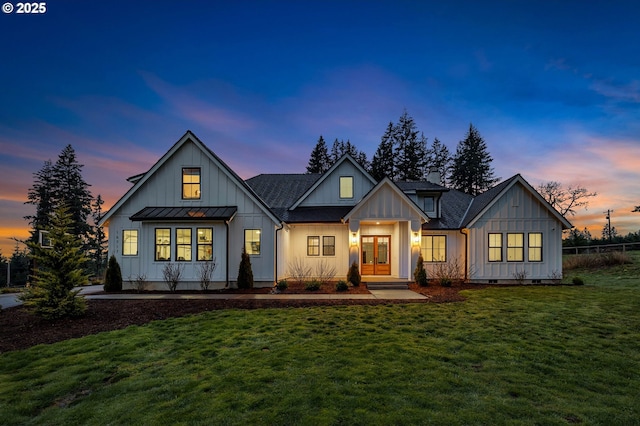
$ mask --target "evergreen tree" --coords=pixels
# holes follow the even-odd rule
[[[321,134],[316,145],[311,153],[308,165],[307,166],[307,173],[323,173],[329,169],[331,164],[329,158],[328,149],[324,139]]]
[[[361,166],[366,170],[369,170],[370,166],[366,155],[363,151],[359,151],[356,146],[349,141],[339,140],[336,138],[333,143],[329,157],[330,162],[330,166],[333,166],[343,155],[348,154]]]
[[[492,158],[487,149],[486,143],[474,126],[470,124],[469,130],[465,139],[459,142],[453,159],[451,176],[450,178],[452,186],[457,189],[472,195],[477,195],[485,191],[490,188],[498,182],[500,178],[495,178],[493,169],[491,166]]]
[[[427,151],[427,163],[428,167],[433,167],[437,169],[440,174],[442,184],[446,186],[448,181],[451,168],[452,158],[448,148],[438,140],[436,136],[431,146]]]
[[[96,276],[101,277],[106,262],[107,250],[106,246],[107,242],[106,236],[103,229],[97,225],[103,215],[102,206],[104,202],[99,194],[92,204],[92,218],[93,224],[89,235],[88,246],[89,250],[90,266],[89,270],[92,270]]]
[[[250,257],[243,248],[241,256],[241,261],[239,267],[237,282],[238,288],[242,289],[246,289],[253,288],[254,282],[252,268],[251,264]]]
[[[31,188],[29,188],[27,196],[28,200],[25,204],[33,204],[36,208],[35,215],[25,216],[24,219],[28,220],[32,228],[30,242],[37,242],[39,237],[39,231],[50,227],[51,217],[55,207],[55,200],[53,194],[53,185],[52,187],[54,169],[51,160],[47,160],[41,169],[33,174],[34,178],[34,182]]]
[[[24,292],[21,297],[27,307],[34,308],[36,314],[48,319],[53,319],[68,316],[81,316],[86,310],[84,298],[78,295],[79,290],[73,290],[74,287],[86,284],[88,279],[84,272],[83,267],[86,260],[82,252],[82,244],[79,238],[71,233],[73,221],[66,206],[61,206],[56,208],[51,220],[51,226],[46,229],[51,242],[51,248],[45,248],[34,242],[28,242],[36,268],[34,272],[33,285]]]
[[[371,163],[371,173],[374,178],[379,181],[386,177],[388,177],[393,180],[395,179],[394,154],[394,138],[395,128],[393,123],[389,122],[386,130],[382,137]]]
[[[90,230],[90,226],[87,222],[87,218],[91,215],[91,207],[92,197],[91,193],[88,189],[90,185],[84,181],[82,174],[83,165],[78,163],[74,149],[71,145],[67,145],[61,153],[53,168],[52,183],[52,198],[56,207],[65,205],[72,220],[71,233],[84,239],[88,236]]]
[[[103,288],[105,292],[117,292],[122,290],[123,282],[121,270],[116,258],[113,254],[109,259],[107,269],[105,275],[105,279]]]
[[[414,119],[408,115],[406,109],[395,126],[396,154],[396,178],[399,180],[421,180],[425,174],[426,150],[426,138],[422,137],[418,137],[418,131]]]

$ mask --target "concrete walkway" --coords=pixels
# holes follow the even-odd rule
[[[427,299],[427,296],[408,290],[369,290],[370,294],[289,294],[285,293],[275,294],[222,294],[218,293],[212,294],[202,294],[198,293],[190,294],[157,294],[153,293],[143,294],[128,293],[112,294],[94,294],[101,292],[103,288],[102,285],[80,287],[80,293],[84,295],[86,299],[95,300],[131,300],[142,299],[161,300],[172,299],[195,300],[217,299],[250,300],[360,300],[414,300]],[[0,306],[7,308],[20,305],[22,302],[18,300],[16,294],[8,294],[4,295],[0,295]]]

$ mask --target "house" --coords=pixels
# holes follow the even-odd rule
[[[473,282],[509,283],[514,282],[536,283],[557,281],[562,275],[561,242],[562,231],[572,225],[554,209],[518,174],[475,197],[440,185],[438,173],[430,173],[427,182],[395,182],[387,178],[377,181],[350,156],[345,155],[323,174],[260,174],[245,181],[188,130],[148,171],[128,179],[133,185],[102,218],[100,225],[109,228],[109,256],[114,255],[120,264],[124,280],[130,284],[142,275],[155,287],[164,289],[163,270],[168,263],[182,264],[181,289],[199,289],[198,269],[202,262],[215,260],[217,265],[212,280],[216,288],[235,285],[242,249],[250,256],[256,286],[272,286],[276,281],[295,275],[334,272],[337,278],[345,277],[351,262],[358,264],[364,280],[412,281],[418,257],[422,253],[429,274],[433,277],[445,269]]]

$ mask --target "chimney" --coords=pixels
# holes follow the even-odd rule
[[[426,180],[431,183],[437,184],[438,185],[442,185],[441,176],[439,170],[435,167],[430,167],[427,176]]]

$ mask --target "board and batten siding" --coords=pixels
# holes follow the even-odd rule
[[[291,277],[291,266],[296,262],[301,262],[306,266],[311,268],[311,275],[315,274],[317,268],[322,264],[330,268],[335,268],[335,280],[346,279],[349,266],[349,250],[350,246],[348,225],[344,224],[296,224],[290,226],[286,232],[287,246],[286,257],[283,261],[280,272],[286,277]],[[320,237],[320,256],[311,256],[307,255],[307,237],[316,236]],[[326,256],[322,254],[323,236],[335,236],[335,255],[331,256]]]
[[[454,265],[458,265],[460,276],[464,278],[465,256],[465,236],[458,230],[422,230],[422,237],[431,236],[446,236],[446,262],[429,262],[425,260],[423,264],[427,272],[428,278],[433,278],[437,277],[436,271],[444,265],[442,264]]]
[[[229,226],[229,281],[236,281],[244,238],[244,229],[261,229],[261,255],[251,257],[254,280],[271,285],[274,279],[274,239],[275,225],[256,202],[247,195],[235,180],[231,179],[206,153],[192,142],[187,141],[129,197],[109,220],[109,255],[114,254],[121,266],[124,280],[143,274],[157,287],[163,285],[162,269],[167,262],[156,262],[154,255],[154,229],[159,228],[172,228],[172,261],[175,261],[175,229],[205,227],[214,227],[214,255],[218,265],[214,274],[214,281],[224,283],[226,279],[227,252],[226,227],[223,221],[210,222],[204,221],[154,221],[136,222],[130,221],[129,217],[146,207],[180,207],[237,206],[237,212]],[[201,198],[197,200],[182,200],[182,168],[201,168]],[[139,233],[138,256],[122,256],[122,231],[126,229],[137,229]],[[198,288],[196,260],[189,262],[180,262],[185,268],[183,275],[184,283],[178,287],[184,289]]]
[[[533,280],[550,280],[558,277],[562,270],[562,224],[528,191],[523,188],[519,183],[512,187],[479,219],[469,229],[469,241],[471,245],[469,254],[471,279],[477,281],[498,280],[498,282],[508,280],[513,282],[516,273],[526,272],[526,282]],[[507,262],[507,233],[524,233],[524,262]],[[542,262],[527,262],[528,233],[537,232],[542,233],[543,246],[542,251]],[[503,262],[488,262],[488,237],[489,233],[503,233]]]
[[[300,205],[303,206],[325,206],[348,205],[354,205],[366,195],[374,185],[355,165],[348,161],[344,161],[322,182],[320,184]],[[341,176],[349,176],[353,177],[353,197],[344,199],[340,198],[340,193],[339,189]]]

